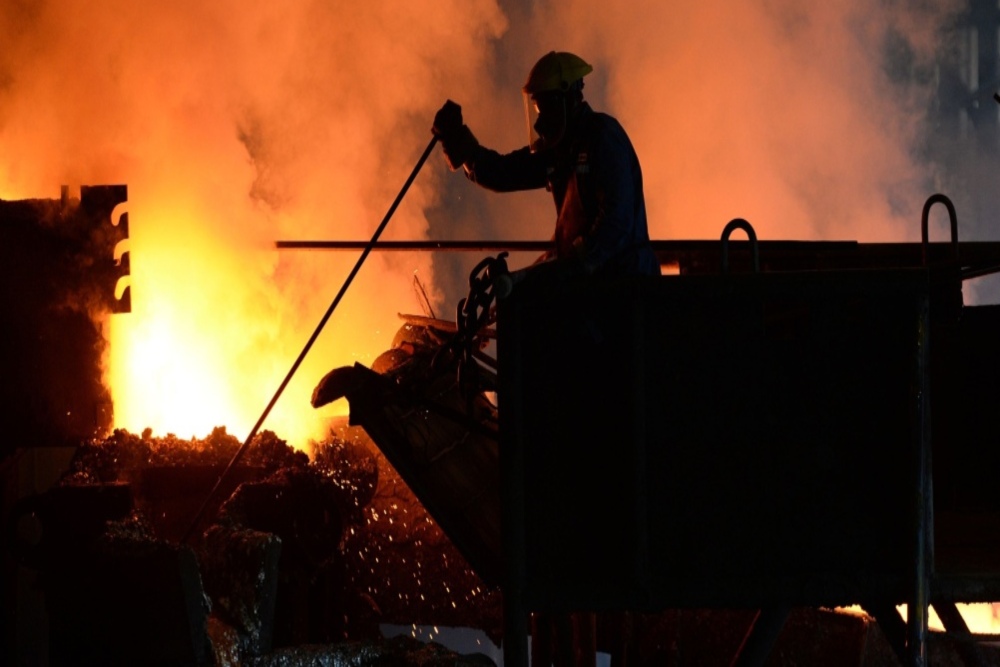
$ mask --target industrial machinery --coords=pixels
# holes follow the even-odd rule
[[[6,343],[0,348],[0,415],[4,428],[0,440],[0,460],[28,447],[53,447],[73,444],[107,430],[112,422],[111,398],[102,381],[101,356],[107,344],[95,322],[102,314],[128,312],[132,306],[129,286],[116,298],[117,284],[129,275],[129,253],[115,255],[117,243],[128,239],[128,214],[119,209],[127,202],[127,188],[123,185],[81,187],[79,199],[70,197],[65,187],[61,199],[0,201],[0,257],[3,267],[0,294],[4,305],[0,320]]]
[[[998,307],[964,305],[961,282],[1000,268],[1000,243],[959,243],[954,206],[937,194],[923,208],[922,243],[758,242],[749,223],[735,219],[715,241],[656,242],[657,255],[678,274],[605,280],[554,278],[545,271],[504,272],[503,255],[478,267],[470,286],[485,297],[469,321],[484,326],[479,336],[496,336],[497,374],[467,394],[469,369],[476,332],[462,332],[462,315],[452,340],[440,327],[452,364],[435,367],[437,388],[356,366],[339,387],[351,404],[351,420],[364,426],[481,576],[503,586],[507,629],[506,660],[524,664],[529,612],[657,610],[675,607],[761,608],[740,664],[761,664],[791,607],[861,605],[874,616],[906,664],[926,664],[928,606],[933,606],[950,632],[969,634],[953,603],[1000,600],[1000,542],[994,529],[1000,508],[991,478],[999,460],[990,411],[1000,397],[1000,356],[991,342],[1000,330]],[[928,214],[937,203],[949,209],[951,242],[928,242]],[[462,408],[481,389],[496,389],[497,415]],[[749,241],[729,242],[736,229],[746,231]],[[900,603],[910,608],[906,623],[895,610]],[[449,383],[439,379],[461,368]]]

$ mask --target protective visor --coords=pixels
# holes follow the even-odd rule
[[[533,152],[555,146],[562,138],[565,133],[567,121],[566,95],[558,91],[548,91],[543,93],[522,93],[524,103],[526,127],[528,136],[528,144]]]

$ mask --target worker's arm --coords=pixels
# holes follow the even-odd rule
[[[546,163],[542,156],[531,152],[529,148],[525,147],[507,154],[501,154],[491,149],[478,145],[472,153],[472,157],[464,165],[467,177],[478,185],[497,192],[506,192],[541,188],[547,186]]]
[[[463,168],[469,179],[488,189],[500,192],[541,188],[547,184],[545,162],[540,156],[532,154],[527,147],[505,155],[481,146],[469,128],[464,123],[460,104],[448,100],[437,113],[432,128],[432,133],[440,140],[449,167],[453,170]]]

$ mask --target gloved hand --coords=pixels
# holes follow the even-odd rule
[[[436,136],[443,142],[457,135],[463,125],[461,106],[449,99],[436,114],[432,128],[432,133]]]
[[[447,162],[452,171],[457,170],[472,159],[475,151],[479,146],[478,142],[467,126],[463,124],[461,106],[448,99],[441,109],[436,114],[432,128],[432,133],[440,139]]]

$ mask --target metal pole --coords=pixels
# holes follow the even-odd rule
[[[550,249],[554,244],[550,241],[515,240],[510,241],[494,240],[461,240],[455,241],[411,240],[393,241],[379,242],[374,249],[381,251],[463,251],[484,252],[507,251],[529,251],[540,252]],[[356,250],[366,246],[364,241],[280,240],[275,243],[277,249],[342,250]]]
[[[504,571],[502,583],[503,613],[503,663],[509,667],[528,667],[530,622],[529,611],[524,599],[526,571],[525,481],[524,434],[521,399],[522,393],[521,327],[522,309],[520,304],[513,304],[500,300],[498,304],[498,353],[498,378],[500,382],[497,393],[500,424],[500,451],[502,515],[501,519],[504,553]]]
[[[370,253],[417,175],[439,139],[435,135],[429,143],[384,217],[345,281],[294,363],[247,437],[219,478],[192,521],[183,539],[183,544],[188,542],[207,507],[231,471],[242,457],[276,403],[342,299],[353,280]]]
[[[933,571],[932,532],[933,528],[931,472],[931,437],[928,365],[929,327],[929,298],[923,297],[919,302],[918,325],[919,336],[916,351],[916,410],[914,466],[914,483],[916,488],[914,512],[914,553],[911,596],[908,604],[907,637],[909,667],[927,667],[927,640],[929,616],[930,578]]]

